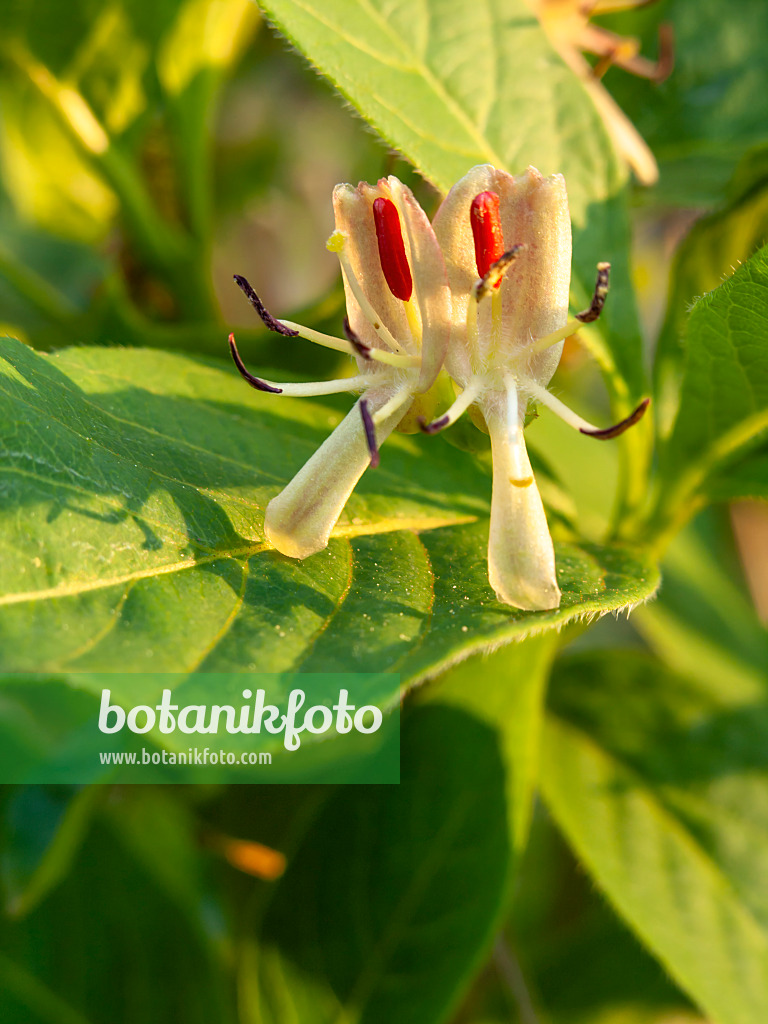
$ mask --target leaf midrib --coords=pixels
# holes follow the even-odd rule
[[[193,557],[107,578],[83,581],[35,591],[20,592],[0,595],[0,607],[24,602],[74,596],[84,593],[119,585],[124,585],[131,581],[177,572],[218,561],[247,558],[275,549],[267,543],[263,542],[236,549],[219,549],[201,557]],[[417,517],[403,518],[358,525],[352,524],[337,527],[331,535],[332,539],[349,538],[410,530],[415,532],[468,524],[478,520],[474,515],[459,518]]]

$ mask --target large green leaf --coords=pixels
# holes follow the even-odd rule
[[[551,665],[557,649],[558,637],[553,631],[528,638],[524,643],[510,644],[490,655],[478,655],[468,659],[444,673],[436,683],[418,694],[432,704],[456,708],[475,717],[494,730],[505,773],[506,801],[511,850],[519,857],[526,847],[530,825],[534,794],[537,788],[539,751],[545,691]]]
[[[703,500],[708,480],[760,439],[768,426],[768,250],[763,248],[721,286],[698,301],[692,310],[688,324],[686,360],[677,417],[671,434],[661,451],[661,483],[660,514],[662,526],[673,525],[688,513],[692,502]]]
[[[342,1020],[351,1024],[435,1024],[444,1020],[480,963],[503,913],[510,859],[504,770],[497,735],[486,723],[455,707],[428,705],[412,709],[403,719],[401,784],[397,787],[345,787],[337,791],[313,824],[263,914],[254,922],[255,934],[244,939],[240,955],[240,1009],[242,1024],[337,1024]]]
[[[386,443],[380,470],[368,472],[348,504],[329,548],[303,563],[270,551],[262,532],[263,508],[339,420],[339,413],[317,402],[273,398],[246,388],[232,370],[154,351],[79,349],[44,357],[11,340],[5,342],[1,395],[0,632],[4,670],[62,672],[107,670],[138,671],[393,671],[407,682],[435,673],[443,665],[485,647],[559,625],[576,616],[615,609],[646,599],[659,581],[653,564],[624,548],[561,545],[558,552],[562,607],[552,612],[524,613],[498,603],[488,585],[485,555],[490,481],[470,458],[435,439],[399,436]]]
[[[531,163],[544,173],[562,172],[566,178],[574,227],[574,300],[582,304],[592,292],[596,261],[609,260],[614,265],[613,290],[601,335],[593,331],[593,344],[620,403],[640,394],[645,386],[641,347],[629,278],[627,220],[616,158],[601,121],[581,83],[554,52],[525,0],[494,0],[481,7],[458,0],[426,0],[406,5],[394,5],[377,0],[362,5],[355,0],[338,0],[331,5],[314,0],[269,0],[261,5],[278,26],[340,90],[387,141],[396,146],[438,188],[446,190],[474,164],[489,162],[518,174]]]
[[[672,427],[677,409],[681,373],[685,358],[684,336],[691,304],[701,296],[715,289],[762,246],[768,231],[768,150],[743,161],[729,188],[728,200],[723,207],[696,222],[677,250],[673,262],[667,307],[657,346],[654,363],[657,396],[656,414],[662,436],[666,436]]]
[[[768,1016],[768,905],[765,882],[768,865],[768,706],[764,689],[758,700],[727,693],[719,696],[677,676],[649,657],[613,653],[578,656],[564,663],[554,679],[551,696],[552,716],[545,730],[542,782],[545,796],[560,826],[602,889],[684,989],[719,1024],[755,1024]]]

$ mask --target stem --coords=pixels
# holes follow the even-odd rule
[[[20,1003],[34,1014],[36,1018],[48,1024],[89,1024],[88,1020],[77,1010],[67,1003],[41,980],[27,971],[21,963],[0,953],[0,982],[5,989],[11,992]]]
[[[174,102],[175,97],[169,97],[169,120],[173,128],[171,141],[174,145],[177,172],[190,230],[199,244],[204,245],[211,236],[213,179],[212,164],[212,143],[214,123],[215,102],[222,77],[221,71],[217,68],[208,67],[199,71],[193,83],[187,91],[194,90],[194,99],[187,95],[185,103],[181,107]]]
[[[123,281],[117,274],[105,282],[105,314],[100,324],[98,341],[170,350],[190,350],[198,354],[208,354],[224,359],[228,358],[227,345],[227,332],[219,321],[208,318],[195,321],[164,323],[148,319],[131,301],[126,294]],[[267,332],[261,329],[239,329],[238,336],[243,341],[263,342]]]
[[[47,318],[62,326],[68,326],[80,312],[71,301],[34,270],[13,257],[4,245],[0,243],[0,273],[12,286],[22,296]]]
[[[649,483],[653,445],[653,417],[647,414],[640,423],[628,430],[617,439],[619,447],[619,479],[616,498],[611,520],[610,537],[620,537],[632,532],[631,525],[636,523],[639,510],[646,502]],[[617,421],[625,418],[635,407],[640,396],[632,396],[625,381],[618,371],[612,354],[605,344],[597,328],[583,326],[578,335],[579,341],[596,362],[604,378],[611,402],[611,414]]]
[[[614,511],[612,516],[611,537],[618,538],[637,537],[641,509],[647,501],[650,483],[651,461],[653,446],[654,425],[652,415],[646,415],[640,422],[628,430],[617,439],[619,446],[619,483]]]
[[[680,473],[674,485],[668,488],[659,487],[654,504],[643,524],[646,535],[654,551],[663,551],[675,535],[707,500],[702,491],[707,479],[735,452],[747,446],[768,428],[768,410],[763,409],[740,422],[719,437],[699,460],[690,465]]]
[[[520,964],[516,956],[502,935],[498,939],[493,951],[493,961],[499,976],[510,993],[513,999],[519,1014],[521,1024],[539,1024],[539,1019]]]
[[[136,167],[108,134],[82,95],[53,76],[48,68],[20,48],[9,48],[5,51],[55,113],[61,125],[97,174],[106,181],[118,197],[126,228],[144,261],[168,282],[188,319],[215,319],[216,309],[208,279],[204,272],[207,265],[199,239],[162,219]]]

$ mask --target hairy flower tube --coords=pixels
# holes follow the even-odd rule
[[[430,434],[449,426],[467,409],[476,423],[490,434],[493,462],[493,482],[488,557],[489,581],[501,601],[526,610],[558,608],[561,595],[556,579],[554,551],[542,502],[533,475],[522,434],[528,405],[543,404],[580,432],[602,440],[617,436],[641,417],[649,401],[644,401],[623,422],[603,430],[583,420],[546,389],[559,362],[564,339],[599,316],[608,288],[609,264],[598,264],[597,284],[590,307],[569,321],[568,308],[571,256],[571,231],[565,183],[561,174],[545,178],[532,166],[518,178],[487,164],[474,168],[454,186],[438,210],[433,226],[445,260],[450,286],[453,328],[445,366],[461,393],[445,414],[422,427]]]
[[[420,418],[436,415],[435,383],[443,363],[449,339],[451,307],[445,265],[432,226],[409,189],[393,176],[374,185],[337,185],[333,195],[336,228],[327,245],[340,259],[347,304],[346,339],[337,338],[271,316],[244,277],[234,277],[268,328],[286,336],[299,336],[352,356],[357,361],[358,375],[319,383],[279,384],[253,376],[244,365],[231,334],[230,348],[239,372],[253,388],[283,396],[316,396],[349,391],[362,393],[356,405],[280,494],[267,505],[264,528],[268,540],[280,553],[302,559],[324,548],[348,498],[367,466],[379,464],[379,446],[394,429],[416,431]]]

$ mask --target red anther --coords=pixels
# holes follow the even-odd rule
[[[396,206],[390,199],[379,197],[373,202],[373,212],[381,266],[388,285],[394,296],[404,301],[410,300],[413,290],[413,282],[405,250],[399,215]]]
[[[504,243],[499,211],[499,195],[490,191],[483,191],[472,200],[470,211],[470,219],[474,241],[476,262],[478,274],[482,279],[487,274],[492,264],[504,254]],[[496,289],[501,285],[501,279],[495,284]]]

